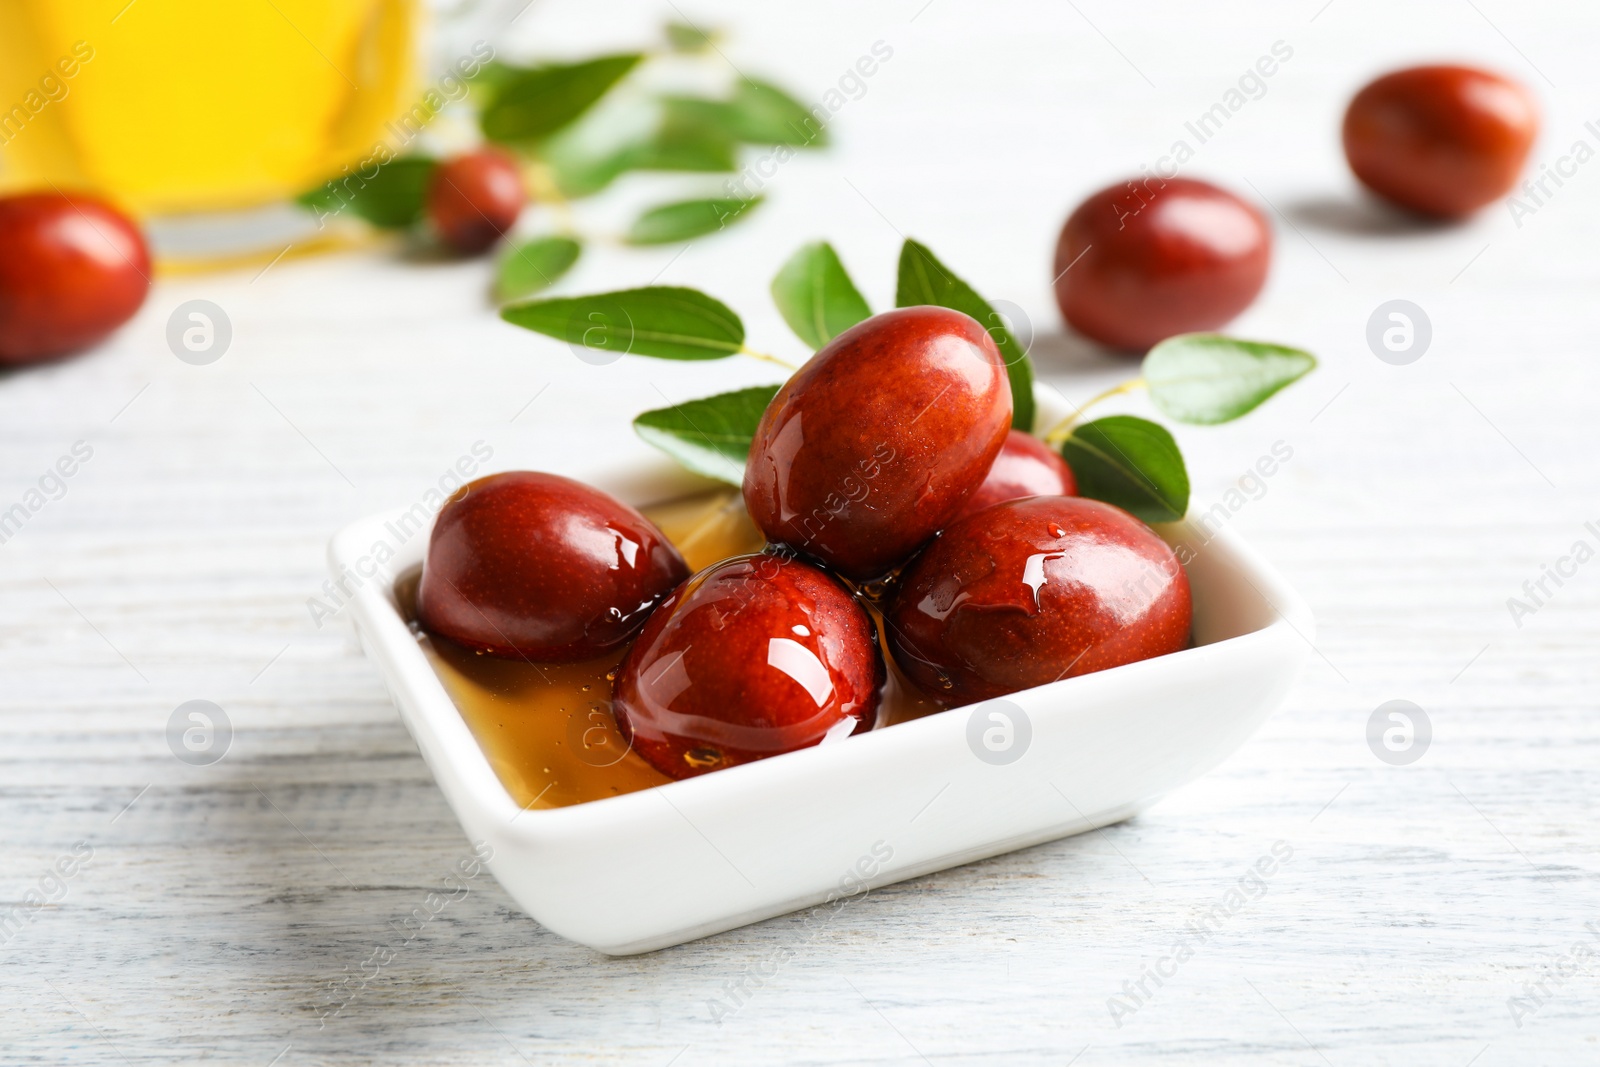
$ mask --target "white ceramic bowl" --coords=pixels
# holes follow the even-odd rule
[[[413,737],[470,840],[492,846],[490,868],[527,913],[558,934],[613,955],[655,950],[864,890],[1125,820],[1164,794],[1206,773],[1237,748],[1282,701],[1308,654],[1314,626],[1307,606],[1274,570],[1226,528],[1212,534],[1182,523],[1161,530],[1171,543],[1190,547],[1195,648],[1035,688],[997,701],[933,715],[832,743],[650,789],[561,808],[522,810],[503,787],[397,608],[393,579],[421,562],[428,537],[420,531],[398,545],[387,514],[354,522],[334,536],[328,553],[335,576],[353,570],[364,578],[348,607],[369,656],[376,661]],[[707,485],[664,462],[621,476],[566,470],[638,506],[668,499]],[[373,546],[380,541],[398,551],[370,577]]]

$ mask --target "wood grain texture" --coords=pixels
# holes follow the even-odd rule
[[[741,311],[755,347],[802,355],[764,292],[771,274],[801,242],[829,238],[873,307],[888,307],[901,234],[917,237],[984,293],[1031,315],[1040,378],[1081,401],[1128,370],[1061,334],[1047,271],[1057,225],[1080,196],[1160,156],[1278,40],[1294,53],[1185,168],[1268,204],[1278,248],[1268,291],[1235,330],[1314,349],[1323,368],[1238,424],[1180,430],[1201,511],[1216,506],[1298,585],[1318,613],[1317,657],[1286,705],[1228,764],[1128,824],[875,891],[824,917],[789,916],[642,958],[611,960],[542,931],[486,876],[423,924],[411,918],[470,850],[344,619],[314,625],[326,538],[349,519],[416,500],[477,440],[493,446],[492,468],[563,468],[597,453],[622,461],[645,454],[627,422],[661,403],[775,379],[761,363],[584,365],[559,344],[503,325],[488,309],[486,264],[410,261],[393,248],[159,282],[141,315],[110,344],[70,363],[0,377],[0,510],[81,439],[94,455],[0,552],[0,914],[37,892],[56,897],[0,945],[0,1061],[9,1064],[1017,1064],[1566,1064],[1600,1057],[1600,965],[1569,955],[1599,927],[1600,564],[1584,565],[1518,627],[1505,605],[1600,519],[1594,431],[1600,392],[1596,163],[1581,168],[1518,225],[1502,205],[1462,228],[1416,229],[1360,201],[1337,153],[1342,102],[1369,75],[1419,57],[1475,59],[1528,81],[1547,109],[1535,168],[1588,139],[1600,75],[1588,53],[1600,16],[1575,4],[1392,5],[1370,0],[1214,5],[920,1],[889,6],[701,4],[692,16],[731,27],[728,59],[819,99],[879,39],[894,52],[838,112],[833,151],[784,164],[759,216],[685,251],[591,248],[559,293],[659,282],[699,286]],[[570,54],[636,44],[667,10],[623,2],[603,21],[580,3],[549,0],[517,23],[523,45]],[[1280,840],[1293,854],[1124,1017],[1107,1009]],[[165,348],[166,316],[191,297],[216,301],[233,320],[233,348],[213,366],[187,366]],[[1421,304],[1435,327],[1431,350],[1411,367],[1381,364],[1363,341],[1371,311],[1397,296]],[[164,734],[174,708],[192,698],[221,704],[235,728],[226,758],[203,768],[175,760]],[[1386,766],[1364,741],[1372,709],[1400,697],[1427,709],[1435,738],[1414,766]],[[639,205],[716,188],[714,179],[631,180],[579,214],[585,225],[618,231]],[[1230,487],[1279,440],[1294,456],[1265,483]],[[58,889],[47,873],[81,841],[93,857]],[[1507,1002],[1550,973],[1540,1005],[1516,1021]]]

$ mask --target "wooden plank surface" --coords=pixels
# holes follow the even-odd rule
[[[1527,80],[1547,109],[1536,167],[1589,142],[1600,80],[1591,56],[1600,14],[1576,4],[1309,2],[1199,5],[907,2],[697,6],[691,16],[729,26],[728,60],[819,100],[877,40],[894,52],[837,113],[834,151],[784,164],[760,216],[681,252],[592,247],[563,292],[660,282],[701,286],[741,310],[756,346],[801,355],[764,294],[767,278],[800,241],[831,238],[874,307],[888,307],[901,235],[922,239],[991,298],[1010,299],[1031,317],[1041,378],[1081,401],[1129,371],[1062,334],[1048,289],[1053,233],[1079,196],[1159,158],[1277,40],[1294,53],[1186,167],[1269,204],[1279,245],[1268,292],[1236,330],[1313,348],[1323,369],[1240,424],[1180,430],[1202,510],[1218,503],[1314,604],[1317,657],[1283,709],[1225,766],[1126,825],[868,893],[822,923],[787,917],[641,958],[611,960],[542,931],[486,875],[418,928],[404,923],[470,850],[344,619],[314,624],[326,537],[351,518],[416,500],[480,440],[497,468],[571,466],[579,455],[643,456],[627,425],[639,409],[773,378],[762,364],[580,363],[563,347],[501,324],[488,309],[486,264],[426,262],[388,248],[160,282],[139,317],[112,342],[80,360],[0,378],[0,509],[20,500],[80,440],[93,453],[0,551],[0,909],[22,909],[0,951],[0,1060],[7,1064],[994,1063],[1524,1064],[1593,1062],[1600,1054],[1600,966],[1600,871],[1594,797],[1600,778],[1600,570],[1583,565],[1520,621],[1506,607],[1600,520],[1597,168],[1583,166],[1519,220],[1503,206],[1447,230],[1399,225],[1360,201],[1338,155],[1337,122],[1346,96],[1373,72],[1421,57],[1473,58]],[[669,8],[547,0],[516,23],[522,46],[571,55],[637,42]],[[168,315],[195,297],[220,304],[235,330],[225,358],[202,368],[177,361],[163,339]],[[1431,350],[1409,367],[1380,363],[1363,339],[1372,310],[1396,297],[1422,305],[1434,326]],[[1381,763],[1365,742],[1368,716],[1390,699],[1414,700],[1432,720],[1432,746],[1410,767]],[[234,729],[226,757],[207,767],[179,762],[165,735],[174,708],[196,698],[220,704]],[[580,214],[590,229],[617,231],[640,205],[707,188],[706,179],[628,180]],[[1238,503],[1239,478],[1280,440],[1294,456]],[[1227,921],[1176,953],[1188,922],[1222,901]],[[1258,885],[1247,873],[1276,846],[1282,861]]]

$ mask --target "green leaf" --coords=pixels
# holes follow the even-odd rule
[[[678,242],[716,232],[735,222],[763,201],[760,196],[749,199],[714,199],[685,201],[661,205],[646,211],[635,220],[628,233],[627,240],[635,246]]]
[[[526,72],[527,68],[518,67],[496,59],[484,64],[468,80],[474,99],[481,103],[492,101],[506,86]]]
[[[501,316],[510,323],[577,345],[634,355],[681,360],[721,359],[742,350],[745,329],[737,315],[722,303],[696,290],[668,287],[651,287],[588,296],[513,303],[501,309]]]
[[[734,139],[718,124],[690,111],[686,111],[669,101],[665,104],[661,120],[652,135],[633,148],[626,161],[626,169],[701,172],[728,172],[737,169],[737,158]]]
[[[1182,520],[1188,509],[1190,486],[1184,460],[1170,432],[1156,423],[1133,416],[1120,415],[1103,418],[1077,427],[1062,445],[1062,454],[1075,475],[1080,496],[1115,504],[1148,523]]]
[[[775,303],[786,322],[797,335],[814,350],[821,349],[836,336],[872,315],[870,307],[851,281],[834,249],[825,241],[802,246],[782,267],[771,283],[771,292]]]
[[[437,165],[437,160],[420,156],[411,156],[393,160],[380,166],[371,178],[353,174],[331,180],[300,195],[296,202],[316,213],[320,225],[323,219],[349,212],[380,228],[403,229],[420,221],[424,210],[428,184]]]
[[[669,46],[673,51],[683,53],[695,53],[707,50],[716,38],[716,31],[708,31],[686,22],[673,21],[667,23],[663,29]]]
[[[660,98],[664,124],[682,130],[692,130],[713,135],[730,144],[735,140],[733,133],[734,120],[731,104],[727,101],[698,97],[673,95]]]
[[[524,70],[507,80],[479,117],[484,136],[492,140],[506,142],[538,141],[576,120],[643,59],[639,54],[619,54],[573,64],[550,64]]]
[[[674,96],[665,98],[663,102],[670,116],[679,122],[717,130],[733,140],[753,145],[784,145],[802,147],[820,147],[827,143],[826,134],[821,124],[804,105],[776,86],[744,77],[739,82],[732,98],[726,101],[695,97]]]
[[[1171,337],[1153,347],[1143,360],[1142,375],[1153,403],[1164,415],[1181,422],[1197,424],[1223,423],[1242,416],[1316,367],[1316,358],[1303,350],[1267,343],[1238,340],[1215,334],[1188,334]]]
[[[570,269],[580,256],[581,246],[576,240],[562,236],[549,236],[513,244],[500,258],[495,286],[496,299],[500,302],[520,299],[550,286]]]
[[[975,319],[989,331],[1006,363],[1013,401],[1013,427],[1028,433],[1033,430],[1036,416],[1031,362],[1008,328],[1003,317],[968,285],[937,260],[927,247],[907,238],[902,248],[898,266],[896,307],[936,305],[962,312]]]
[[[634,428],[641,438],[665,452],[691,471],[738,486],[742,484],[745,466],[752,440],[762,415],[781,386],[766,384],[642,413],[634,421]]]
[[[717,124],[682,112],[669,102],[619,99],[608,102],[538,145],[536,155],[550,169],[563,193],[570,197],[591,196],[628,171],[728,172],[737,168],[735,141]]]
[[[549,169],[563,195],[570,198],[581,198],[600,192],[619,176],[629,170],[639,150],[637,145],[625,145],[597,154],[586,150],[587,145],[540,152],[540,159]]]
[[[749,78],[741,78],[734,94],[732,105],[735,122],[734,135],[740,140],[750,144],[805,146],[821,147],[827,143],[826,134],[821,124],[807,107],[775,85]]]

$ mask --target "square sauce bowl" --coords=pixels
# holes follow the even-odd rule
[[[1056,682],[967,707],[922,715],[829,743],[680,781],[668,781],[624,749],[605,760],[631,760],[633,778],[591,800],[540,792],[495,750],[495,722],[468,716],[458,676],[409,620],[408,592],[425,554],[431,520],[412,511],[371,516],[345,527],[330,541],[329,563],[337,581],[352,572],[363,575],[347,606],[367,655],[376,663],[413,738],[469,839],[493,849],[488,865],[505,889],[530,916],[561,936],[615,956],[652,951],[939,870],[1120,822],[1218,765],[1245,741],[1284,699],[1309,655],[1315,628],[1309,609],[1276,571],[1226,527],[1211,531],[1189,520],[1155,527],[1185,562],[1193,597],[1193,645],[1183,651]],[[712,484],[663,461],[623,471],[561,470],[641,508],[708,492]],[[592,726],[579,716],[546,731],[552,745],[576,745]],[[393,556],[375,566],[373,549],[381,542]],[[517,714],[508,704],[489,715],[506,721]]]

